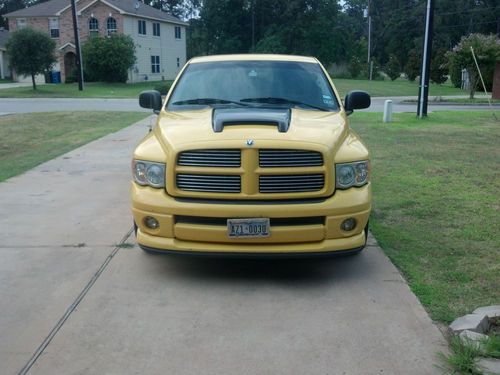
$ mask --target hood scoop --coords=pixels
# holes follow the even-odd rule
[[[259,108],[233,108],[229,109],[222,108],[218,109],[214,109],[212,116],[212,125],[214,132],[222,132],[225,126],[238,125],[268,125],[277,126],[279,132],[287,132],[289,128],[291,117],[291,110],[288,108],[281,109]]]

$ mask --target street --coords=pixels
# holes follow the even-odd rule
[[[97,98],[91,99],[63,98],[40,98],[32,99],[2,98],[0,101],[0,114],[15,113],[43,112],[66,111],[138,111],[151,112],[140,107],[138,103],[138,99],[101,99]],[[414,97],[397,97],[379,98],[373,97],[370,108],[361,111],[374,112],[383,112],[385,100],[389,99],[393,100],[393,110],[395,113],[402,112],[416,112],[417,103],[402,103],[402,100]],[[490,110],[487,105],[475,105],[435,104],[429,103],[429,112],[433,111],[454,110]],[[494,108],[499,111],[500,106],[496,105]]]
[[[436,353],[448,351],[445,340],[398,272],[371,237],[367,248],[358,256],[316,260],[226,260],[147,255],[135,246],[128,193],[130,178],[130,156],[133,148],[146,133],[150,122],[148,118],[139,123],[81,147],[0,184],[0,234],[3,239],[0,250],[0,358],[2,373],[59,374],[349,374],[438,374]]]

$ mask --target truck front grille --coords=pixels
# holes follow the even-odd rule
[[[281,149],[259,149],[259,167],[300,167],[323,166],[323,157],[320,152],[305,150]]]
[[[226,193],[239,193],[241,190],[241,177],[232,175],[206,175],[184,174],[177,174],[176,182],[179,189],[188,191],[203,192]]]
[[[201,149],[199,150],[191,150],[182,152],[179,154],[177,164],[181,166],[213,167],[240,167],[241,163],[241,151],[238,149]]]
[[[320,151],[293,149],[256,149],[252,148],[238,149],[228,149],[197,149],[181,151],[177,156],[176,163],[175,180],[178,196],[189,197],[188,192],[202,192],[211,194],[211,197],[216,198],[221,194],[228,193],[240,194],[245,199],[271,198],[276,194],[310,193],[310,197],[316,197],[324,193],[325,182],[329,174],[325,167],[323,155]],[[283,168],[294,168],[292,173]],[[300,198],[307,198],[307,195],[302,194]]]
[[[260,193],[281,193],[304,192],[312,192],[321,190],[324,186],[324,174],[307,174],[305,175],[267,175],[259,177],[259,189]]]

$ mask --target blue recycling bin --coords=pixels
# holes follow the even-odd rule
[[[59,71],[52,71],[51,74],[51,82],[55,84],[57,84],[61,83],[61,72]]]

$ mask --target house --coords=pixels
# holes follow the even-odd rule
[[[10,72],[8,60],[6,52],[6,42],[9,36],[9,31],[0,28],[0,79],[4,79],[11,76]]]
[[[173,79],[186,61],[186,31],[187,23],[164,12],[136,0],[76,0],[78,22],[80,33],[80,40],[82,45],[90,37],[97,35],[104,37],[117,32],[132,36],[136,47],[136,64],[128,73],[128,82],[152,81]],[[6,14],[11,32],[24,27],[29,27],[45,32],[56,41],[56,52],[58,61],[52,70],[60,73],[63,82],[73,72],[76,62],[74,35],[71,6],[70,0],[51,0],[31,7]]]

